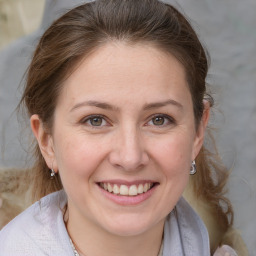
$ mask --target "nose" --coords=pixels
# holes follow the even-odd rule
[[[126,171],[136,171],[142,168],[147,165],[149,161],[149,157],[146,151],[140,131],[136,130],[136,128],[131,129],[126,129],[120,130],[113,140],[112,149],[109,155],[109,160],[111,164],[122,169]]]

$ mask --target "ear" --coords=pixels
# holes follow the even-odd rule
[[[53,141],[52,137],[48,131],[46,129],[43,124],[38,115],[35,114],[31,116],[30,121],[31,128],[35,137],[36,137],[41,153],[43,156],[49,169],[53,168],[56,173],[58,168],[56,164],[54,150],[53,145]]]
[[[206,100],[203,101],[204,107],[204,109],[202,117],[200,122],[197,128],[196,135],[195,137],[193,151],[191,160],[194,160],[198,154],[202,146],[204,141],[204,137],[207,125],[209,120],[210,114],[210,102]]]

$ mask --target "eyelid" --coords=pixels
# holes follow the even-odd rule
[[[176,120],[171,116],[167,114],[157,113],[159,114],[154,114],[149,117],[147,122],[146,122],[145,126],[152,126],[160,128],[163,127],[170,125],[172,125],[176,123]],[[108,126],[111,126],[111,123],[107,117],[101,114],[93,114],[82,118],[80,121],[80,123],[84,124],[91,119],[96,118],[102,118],[106,123],[106,124],[98,126],[94,126],[89,124],[86,126],[97,129]],[[166,124],[160,125],[158,126],[153,124],[149,124],[149,122],[151,122],[153,118],[157,118],[155,117],[161,117],[168,120],[168,123]]]
[[[160,128],[163,127],[173,124],[177,123],[176,122],[176,120],[172,117],[170,115],[164,114],[162,114],[158,113],[160,114],[155,114],[149,117],[148,121],[146,122],[146,126],[148,126],[148,124],[151,120],[152,121],[153,118],[160,117],[167,119],[169,122],[168,124],[158,125],[160,126],[154,125],[152,125],[152,126]]]
[[[80,123],[84,124],[91,119],[96,118],[101,118],[108,124],[106,125],[95,126],[88,124],[86,125],[89,126],[89,127],[98,129],[102,127],[109,126],[110,126],[110,123],[107,117],[103,115],[99,114],[91,114],[93,115],[89,115],[85,117],[83,117],[80,121]]]

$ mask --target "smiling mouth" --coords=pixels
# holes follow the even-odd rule
[[[119,185],[120,184],[114,184],[102,182],[98,183],[98,185],[106,191],[113,194],[123,196],[135,196],[146,193],[147,192],[153,188],[157,183],[148,182],[148,183],[141,184],[135,185],[135,184],[128,186],[123,184]]]

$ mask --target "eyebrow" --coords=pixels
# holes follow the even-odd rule
[[[75,105],[75,106],[71,108],[70,112],[71,112],[81,107],[87,106],[91,106],[107,110],[116,111],[120,110],[119,109],[119,108],[105,102],[93,101],[85,101]],[[176,101],[172,99],[171,99],[161,102],[157,102],[146,104],[143,106],[143,110],[150,110],[152,109],[164,107],[168,105],[173,105],[181,109],[183,109],[183,105]]]
[[[117,110],[119,109],[109,104],[104,102],[94,101],[85,101],[77,104],[70,110],[71,112],[81,107],[87,106],[91,106],[103,109],[110,110]]]
[[[176,101],[172,99],[170,99],[162,102],[158,102],[147,104],[144,106],[144,110],[151,110],[151,109],[164,107],[168,105],[173,105],[181,109],[183,109],[183,105]]]

